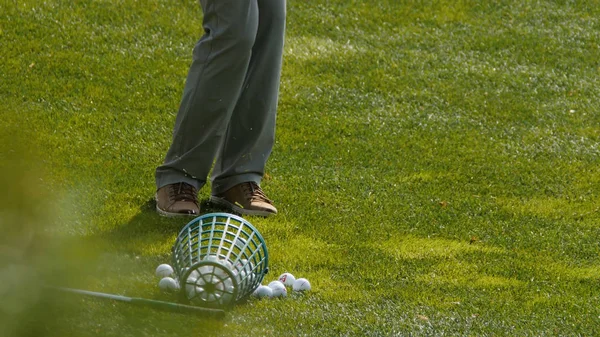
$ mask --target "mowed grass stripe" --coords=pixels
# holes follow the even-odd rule
[[[385,336],[398,335],[598,335],[599,248],[598,211],[600,126],[597,53],[600,30],[598,1],[567,2],[559,1],[486,2],[468,1],[290,1],[276,144],[262,185],[281,211],[271,219],[249,218],[262,232],[270,251],[271,270],[266,282],[287,271],[310,280],[314,291],[305,295],[292,294],[283,301],[252,301],[236,307],[224,322],[201,320],[91,300],[64,299],[52,302],[52,311],[63,314],[48,320],[47,309],[35,310],[11,320],[26,330],[48,335],[161,336],[176,334],[229,335]],[[157,290],[154,267],[169,260],[170,243],[187,220],[159,218],[153,211],[153,172],[169,146],[171,132],[193,46],[202,32],[200,7],[194,2],[142,0],[21,2],[0,5],[0,112],[3,116],[2,151],[3,175],[11,192],[9,200],[36,200],[42,210],[18,217],[22,225],[41,226],[61,249],[48,251],[36,264],[43,274],[61,274],[63,282],[93,290],[166,300],[174,298]],[[15,170],[15,153],[30,153],[29,166],[40,171]],[[199,194],[205,211],[218,211],[207,204],[209,185]],[[40,187],[34,199],[22,185]]]

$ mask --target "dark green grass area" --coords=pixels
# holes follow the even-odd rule
[[[253,300],[235,307],[224,320],[203,319],[77,297],[32,296],[27,274],[14,268],[13,257],[2,258],[3,277],[17,290],[0,289],[4,303],[27,303],[29,297],[44,299],[15,313],[3,307],[2,331],[5,335],[92,336],[160,336],[183,335],[224,336],[587,336],[600,335],[600,110],[599,77],[600,5],[599,1],[310,1],[290,0],[276,142],[262,186],[281,211],[275,218],[247,218],[263,233],[269,250],[271,271],[264,284],[286,271],[311,280],[313,291],[279,300]],[[43,280],[99,291],[165,300],[174,298],[159,291],[152,271],[158,264],[168,262],[176,234],[189,220],[160,218],[153,210],[154,171],[167,149],[193,46],[202,32],[202,14],[196,2],[148,0],[0,2],[0,90],[2,182],[7,191],[1,199],[3,245],[27,251],[32,247],[18,242],[31,227],[41,243],[19,263],[33,266]],[[209,186],[199,193],[204,212],[220,211],[208,204]]]

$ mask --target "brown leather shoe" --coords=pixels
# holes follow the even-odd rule
[[[272,201],[268,199],[258,184],[254,182],[244,182],[233,187],[221,194],[211,196],[211,202],[229,209],[237,213],[244,215],[270,216],[277,213],[277,209],[273,206]]]
[[[200,211],[197,199],[197,189],[191,185],[182,182],[164,186],[164,187],[159,188],[156,194],[156,209],[159,214],[170,217],[177,216],[198,216]]]

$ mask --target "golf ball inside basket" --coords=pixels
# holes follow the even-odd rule
[[[179,290],[179,285],[176,280],[170,277],[165,277],[160,280],[158,285],[161,290],[171,292],[175,292]]]
[[[309,291],[311,288],[311,286],[308,280],[304,278],[298,278],[293,284],[293,290],[296,291]]]
[[[206,255],[204,258],[205,261],[218,262],[220,262],[220,260],[216,255],[210,254],[212,255]]]
[[[157,277],[162,279],[162,278],[171,276],[172,275],[174,271],[172,267],[170,265],[166,264],[160,264],[156,269],[155,273]]]
[[[238,284],[238,285],[242,285],[244,283],[249,281],[247,281],[248,277],[248,274],[244,271],[242,270],[238,272],[234,272],[235,277]]]
[[[254,267],[252,263],[245,259],[242,259],[236,263],[235,267],[236,271],[240,272],[243,271],[246,273],[251,273]]]
[[[295,278],[291,273],[285,273],[281,275],[280,275],[278,279],[281,282],[286,286],[292,286],[296,279]]]
[[[233,300],[234,302],[233,294],[231,293],[223,293],[220,297],[220,303],[221,305],[225,305],[232,304]]]
[[[195,283],[198,278],[200,277],[200,272],[199,274],[198,270],[193,270],[188,276],[186,284],[187,283]]]
[[[204,287],[207,283],[202,277],[198,277],[190,276],[187,280],[185,285],[185,289],[186,293],[188,299],[195,303],[200,303],[204,300],[206,300],[205,291]]]
[[[220,261],[228,270],[232,271],[234,270],[233,265],[232,263],[225,259],[223,259]]]
[[[270,287],[262,285],[260,285],[253,293],[254,296],[259,298],[268,297],[272,297],[273,295],[273,291]]]
[[[194,300],[198,293],[202,291],[202,289],[196,289],[200,287],[198,287],[194,284],[190,284],[186,283],[185,288],[186,294],[188,299],[190,300]]]
[[[241,238],[237,238],[234,242],[234,245],[240,249],[241,250],[243,250],[246,245],[246,240],[245,240]]]
[[[232,303],[234,299],[234,290],[235,290],[231,279],[228,279],[223,282],[220,282],[216,284],[215,285],[216,292],[215,293],[216,297],[220,302],[223,305]]]

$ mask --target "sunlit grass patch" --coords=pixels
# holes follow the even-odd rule
[[[385,251],[400,260],[409,259],[433,258],[450,259],[458,257],[462,254],[477,252],[485,253],[494,252],[500,252],[501,250],[497,248],[482,246],[478,244],[472,244],[467,241],[462,242],[440,238],[421,238],[408,235],[404,236],[395,235],[390,238],[373,244],[378,246]]]
[[[278,300],[251,300],[234,308],[222,322],[79,298],[50,302],[52,306],[13,324],[24,329],[16,335],[162,336],[185,335],[404,336],[478,335],[483,336],[598,335],[600,260],[599,254],[600,125],[597,59],[600,9],[595,2],[525,1],[519,2],[354,0],[290,1],[276,141],[262,186],[280,211],[270,219],[247,217],[261,232],[269,248],[270,268],[265,283],[285,272],[310,279],[314,291]],[[6,216],[5,209],[29,191],[13,171],[0,178],[14,184],[5,189],[0,214],[15,230],[34,215],[26,210],[32,204],[41,208],[40,228],[48,244],[65,250],[43,249],[36,256],[56,282],[100,291],[168,300],[174,298],[156,288],[155,266],[170,261],[170,248],[178,232],[190,219],[165,219],[154,212],[154,171],[167,150],[193,46],[202,32],[202,13],[196,1],[77,1],[13,2],[0,5],[0,109],[2,124],[0,149],[20,153],[12,136],[21,135],[35,159],[22,171],[41,172],[25,179],[45,193],[22,202],[26,215]],[[221,211],[209,205],[210,182],[200,193],[203,212]]]
[[[580,200],[577,198],[572,199],[564,197],[563,198],[551,197],[533,197],[535,198],[521,199],[511,199],[499,200],[499,203],[508,211],[515,214],[533,216],[551,219],[557,219],[567,218],[577,220],[581,216],[589,212],[589,209],[584,201]]]

